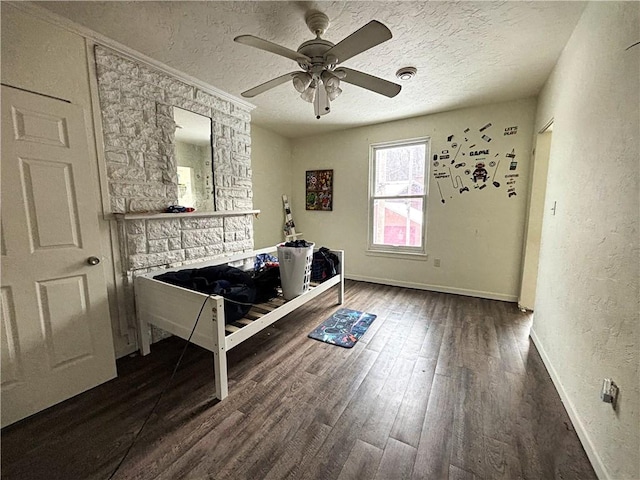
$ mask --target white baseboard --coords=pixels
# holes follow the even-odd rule
[[[532,327],[530,331],[530,336],[540,355],[544,364],[563,403],[570,418],[574,428],[591,463],[594,469],[596,474],[600,480],[612,480],[607,471],[600,457],[596,451],[584,426],[571,400],[568,396],[559,377],[538,337]]]
[[[518,298],[517,295],[508,295],[499,293],[471,290],[445,286],[410,282],[355,275],[345,275],[346,279],[402,287],[438,292],[443,293],[448,293],[461,295],[481,298],[511,302],[516,302]]]

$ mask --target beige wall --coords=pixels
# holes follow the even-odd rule
[[[518,294],[531,143],[535,110],[535,98],[460,110],[360,128],[319,136],[293,140],[292,183],[294,213],[298,229],[305,233],[305,238],[318,244],[346,250],[346,276],[356,279],[515,301]],[[427,259],[413,259],[367,255],[369,144],[422,137],[431,136],[430,177],[427,227]],[[334,208],[332,212],[305,211],[304,196],[305,170],[334,169]],[[496,188],[490,183],[482,190],[475,189],[463,171],[474,166],[468,147],[475,143],[478,149],[489,148],[490,152],[486,157],[488,172],[494,171],[487,162],[501,159],[498,179],[502,187]],[[465,162],[467,166],[456,169],[447,159],[443,162],[457,174],[471,191],[461,193],[453,187],[451,178],[435,181],[434,172],[449,170],[433,166],[433,154],[452,148],[446,137],[453,134],[466,156],[459,155],[455,163]],[[505,175],[517,173],[516,196],[508,197]],[[508,171],[509,159],[504,156],[513,149],[516,153],[517,171]],[[518,126],[517,135],[504,136],[504,128]],[[493,125],[481,134],[478,130],[490,121]],[[489,134],[490,142],[480,139],[482,134]],[[440,259],[441,267],[434,267],[434,259]],[[440,190],[446,203],[441,201]]]
[[[256,249],[275,245],[283,241],[284,212],[282,201],[282,194],[291,195],[292,173],[291,140],[252,124],[252,150],[251,157],[252,165],[253,203],[255,208],[261,211],[258,219],[254,221],[254,244]],[[297,220],[297,213],[294,209],[294,220]]]
[[[640,4],[633,2],[593,2],[588,5],[540,96],[536,125],[539,129],[553,116],[554,122],[533,329],[532,334],[600,478],[619,479],[640,479],[640,405],[639,366],[640,361],[639,246],[638,229],[639,225],[640,47],[625,49],[640,39]],[[620,387],[620,399],[617,412],[598,398],[604,377],[612,378]],[[551,215],[550,208],[557,201],[557,215]]]
[[[2,44],[1,48],[2,58],[2,66],[1,73],[2,83],[65,100],[84,106],[90,113],[90,91],[84,39],[80,36],[69,32],[19,11],[13,6],[2,3]]]

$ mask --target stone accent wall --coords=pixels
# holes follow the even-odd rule
[[[252,230],[252,216],[248,214],[217,216],[192,217],[185,214],[184,218],[138,219],[128,219],[121,221],[120,235],[126,269],[132,272],[145,272],[149,269],[164,266],[174,267],[196,262],[205,259],[253,249]]]
[[[210,94],[144,64],[138,63],[102,46],[95,46],[95,53],[100,103],[102,115],[105,155],[109,185],[110,208],[112,213],[163,211],[168,205],[177,203],[177,182],[174,135],[173,105],[212,118],[212,137],[216,210],[252,210],[250,114],[247,107]]]
[[[145,64],[131,59],[97,44],[95,51],[99,98],[102,118],[109,205],[106,209],[114,214],[153,213],[163,212],[167,206],[177,203],[178,191],[175,137],[174,106],[210,117],[212,122],[213,175],[215,215],[191,214],[162,215],[158,218],[126,218],[117,214],[122,271],[121,291],[128,324],[135,325],[133,276],[153,269],[178,266],[253,249],[253,216],[245,212],[252,210],[250,107],[211,94]],[[153,328],[154,341],[167,335]]]
[[[111,213],[117,214],[151,212],[156,213],[177,202],[178,195],[173,110],[176,106],[211,118],[215,197],[214,202],[217,211],[246,211],[252,209],[250,114],[246,106],[212,95],[167,74],[98,45],[95,49],[99,97],[102,116],[105,155]],[[164,265],[180,265],[253,248],[252,215],[181,218],[171,218],[126,221],[120,238],[123,266],[129,273]]]

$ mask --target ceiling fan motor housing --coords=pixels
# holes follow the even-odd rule
[[[325,67],[325,61],[324,54],[335,45],[332,42],[319,38],[303,42],[298,49],[297,52],[306,56],[311,59],[311,64],[309,65],[305,62],[302,63],[298,62],[301,68],[302,68],[313,73],[318,73]],[[318,69],[318,72],[313,71]]]

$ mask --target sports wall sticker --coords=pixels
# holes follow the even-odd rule
[[[509,126],[502,129],[497,128],[492,122],[488,122],[475,129],[468,127],[461,132],[451,134],[446,137],[446,147],[432,156],[432,172],[437,185],[441,203],[446,204],[446,198],[451,198],[455,195],[464,195],[474,191],[480,191],[490,188],[501,189],[505,191],[507,197],[511,198],[517,195],[516,184],[519,176],[517,156],[515,148],[511,146],[503,151],[498,151],[492,147],[491,142],[495,136],[511,137],[518,134],[518,126]]]

